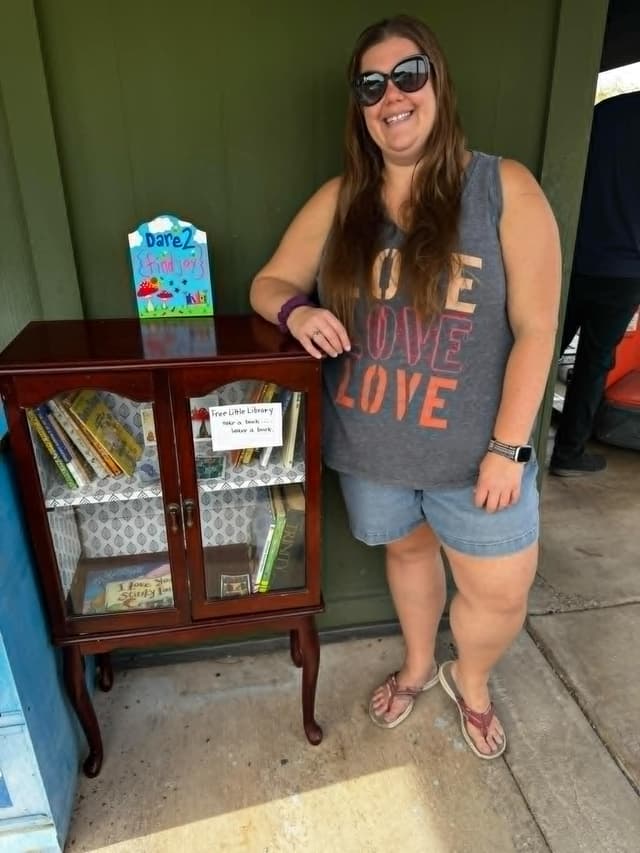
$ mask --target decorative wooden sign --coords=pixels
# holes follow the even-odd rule
[[[128,234],[129,245],[138,313],[140,318],[151,319],[166,317],[210,316],[214,314],[213,295],[206,234],[190,223],[169,214],[162,214],[148,222],[142,223],[137,230]]]

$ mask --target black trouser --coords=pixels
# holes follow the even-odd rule
[[[579,341],[571,380],[568,384],[562,415],[555,438],[554,457],[557,461],[569,460],[583,453],[585,443],[591,436],[594,418],[603,395],[607,375],[614,363],[615,349],[622,337],[640,301],[640,279],[586,276],[574,273],[571,279],[561,347],[561,355],[580,328]]]

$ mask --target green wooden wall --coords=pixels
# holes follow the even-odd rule
[[[159,212],[172,212],[193,220],[210,235],[219,312],[247,310],[249,281],[272,251],[293,213],[321,182],[340,171],[342,125],[346,98],[344,68],[355,36],[365,25],[395,9],[381,0],[330,0],[309,5],[295,0],[245,0],[241,3],[162,0],[0,0],[0,226],[3,236],[0,264],[0,346],[31,318],[133,316],[125,233]],[[424,16],[438,33],[450,61],[470,146],[522,160],[540,177],[560,220],[565,257],[570,255],[577,216],[607,0],[411,0],[401,10]],[[329,606],[324,625],[341,625],[392,618],[379,549],[364,549],[349,538],[336,481],[330,473],[325,480],[325,593]],[[539,420],[541,437],[548,423],[548,405]]]

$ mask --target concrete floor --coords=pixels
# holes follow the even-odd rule
[[[370,688],[401,661],[402,643],[396,635],[323,644],[316,713],[326,735],[321,747],[308,746],[301,730],[298,674],[285,651],[118,671],[112,694],[95,696],[107,755],[101,775],[93,781],[82,777],[66,851],[123,853],[409,853],[507,853],[513,851],[568,853],[637,853],[640,849],[640,656],[640,548],[638,543],[640,454],[608,449],[609,470],[598,477],[568,480],[549,478],[544,490],[542,556],[527,627],[494,673],[493,694],[510,741],[504,759],[481,763],[464,747],[454,707],[439,687],[421,697],[412,716],[395,731],[381,731],[370,724],[365,708]],[[450,636],[440,636],[439,659],[451,656]]]

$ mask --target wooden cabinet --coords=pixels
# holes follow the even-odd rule
[[[303,726],[310,743],[319,744],[323,733],[313,717],[320,648],[313,616],[323,608],[320,584],[320,364],[274,327],[253,315],[182,320],[55,321],[30,323],[0,356],[0,382],[9,428],[9,435],[54,641],[63,648],[65,684],[90,745],[84,773],[92,777],[101,770],[102,748],[99,727],[84,680],[84,654],[97,655],[99,687],[110,690],[113,678],[108,654],[115,649],[199,642],[215,635],[266,629],[289,630],[292,661],[302,669]]]

